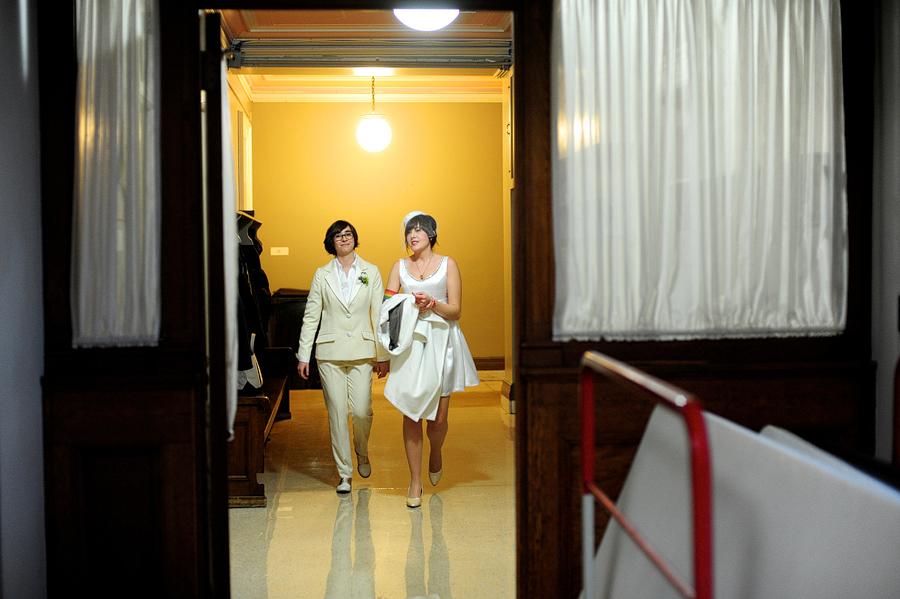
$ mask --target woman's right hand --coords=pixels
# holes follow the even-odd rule
[[[298,373],[304,380],[308,380],[309,372],[309,362],[298,362]]]

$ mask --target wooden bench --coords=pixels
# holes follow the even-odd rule
[[[258,481],[258,474],[264,472],[265,458],[265,446],[275,421],[285,416],[290,417],[289,404],[289,382],[290,372],[294,365],[292,349],[283,347],[270,347],[257,354],[263,378],[263,387],[260,393],[252,396],[239,396],[234,425],[234,439],[228,443],[227,460],[229,507],[266,507],[266,499],[264,485]]]

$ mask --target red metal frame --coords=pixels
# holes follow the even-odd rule
[[[713,599],[712,558],[712,524],[711,475],[707,434],[699,402],[690,394],[598,352],[585,352],[581,361],[582,443],[582,475],[584,496],[593,495],[619,523],[663,574],[683,596],[692,599]],[[667,565],[594,482],[594,380],[598,372],[622,385],[648,394],[658,402],[681,415],[685,421],[690,442],[694,540],[694,588],[683,581],[671,567]],[[583,541],[590,544],[590,553],[593,554],[593,535],[585,532]],[[591,512],[590,523],[594,519]]]

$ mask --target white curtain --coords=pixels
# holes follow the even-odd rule
[[[78,0],[76,4],[78,73],[77,78],[77,125],[73,236],[72,288],[73,343],[74,347],[143,346],[158,344],[160,316],[160,291],[159,54],[158,15],[155,3],[149,0],[128,0],[117,2]]]
[[[238,282],[240,274],[239,263],[239,249],[240,241],[236,217],[237,195],[234,157],[235,153],[232,141],[231,107],[229,101],[229,89],[226,60],[223,56],[220,66],[220,75],[221,95],[219,99],[222,118],[221,129],[222,159],[222,182],[223,247],[225,283],[225,296],[229,299],[225,303],[225,326],[226,354],[225,374],[227,382],[226,395],[226,417],[227,437],[229,441],[234,439],[234,424],[238,403],[238,309],[239,297]],[[207,44],[218,40],[207,40]]]
[[[837,0],[557,0],[553,36],[554,68],[553,210],[556,269],[554,340],[623,340],[834,335],[844,329],[847,292],[847,228],[839,6]]]

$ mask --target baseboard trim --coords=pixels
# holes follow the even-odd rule
[[[474,358],[474,360],[477,370],[505,370],[505,359],[502,357],[483,357],[481,358]]]

